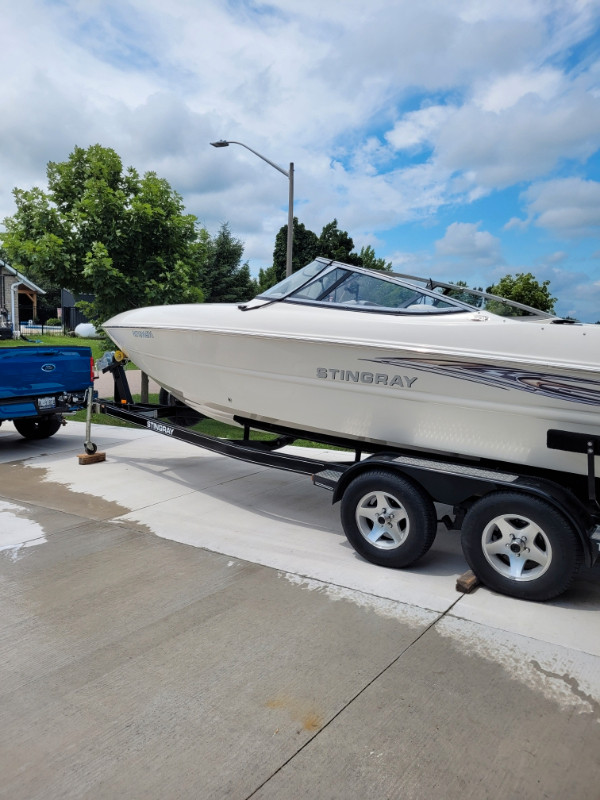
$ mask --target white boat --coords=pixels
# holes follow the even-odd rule
[[[346,438],[364,445],[375,444],[585,474],[588,463],[580,454],[547,449],[547,431],[553,429],[600,436],[600,326],[577,324],[482,293],[433,281],[368,270],[318,257],[314,262],[246,304],[204,304],[159,306],[131,310],[113,317],[102,326],[117,346],[139,367],[176,398],[205,415],[228,422],[249,420],[259,427],[273,426],[315,434]]]

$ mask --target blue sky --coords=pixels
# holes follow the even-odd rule
[[[357,250],[369,244],[400,271],[487,286],[507,273],[531,272],[541,281],[549,278],[559,313],[594,322],[600,318],[600,0],[327,0],[276,0],[266,3],[241,0],[22,0],[3,4],[3,30],[0,135],[0,220],[13,212],[12,187],[44,186],[46,162],[66,159],[75,145],[103,144],[114,148],[127,164],[165,176],[184,199],[186,207],[214,234],[224,221],[242,242],[253,272],[270,264],[275,234],[288,218],[286,178],[242,148],[212,149],[208,143],[221,138],[242,141],[286,169],[295,163],[295,214],[315,233],[334,218],[353,237]]]

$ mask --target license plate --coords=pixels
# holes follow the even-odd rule
[[[39,397],[38,400],[38,408],[43,409],[53,408],[56,407],[56,399],[53,397]]]

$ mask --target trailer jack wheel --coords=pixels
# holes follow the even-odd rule
[[[551,504],[541,499],[516,492],[495,492],[482,498],[471,507],[464,520],[461,537],[463,551],[468,564],[480,581],[491,589],[510,596],[537,601],[549,600],[564,592],[571,584],[582,562],[582,548],[576,531],[569,521]]]
[[[349,484],[343,495],[341,506],[341,519],[346,536],[357,552],[372,563],[393,568],[407,567],[419,559],[430,549],[435,537],[437,524],[433,503],[423,490],[403,477],[383,470],[373,470],[362,474]]]

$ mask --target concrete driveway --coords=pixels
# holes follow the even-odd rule
[[[26,442],[6,423],[0,429],[0,697],[0,796],[13,800],[41,798],[344,798],[569,798],[598,800],[600,787],[600,569],[583,570],[571,591],[545,605],[513,600],[480,588],[470,596],[455,592],[455,578],[466,569],[457,535],[440,531],[432,550],[415,568],[393,572],[363,562],[347,544],[329,494],[313,487],[307,478],[236,462],[144,430],[96,426],[93,438],[108,455],[105,463],[79,466],[85,426],[72,422],[49,441]]]

